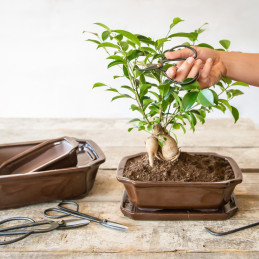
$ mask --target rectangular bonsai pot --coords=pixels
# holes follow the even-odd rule
[[[76,152],[78,162],[76,166],[72,167],[50,170],[33,172],[25,174],[18,174],[0,175],[0,209],[14,208],[26,205],[50,201],[54,200],[73,199],[80,198],[86,196],[93,187],[96,175],[100,164],[105,161],[105,157],[102,151],[97,144],[90,140],[76,140],[79,145]],[[0,145],[0,163],[2,163],[8,159],[37,145],[44,141],[33,141],[35,142],[16,143]]]
[[[127,156],[122,159],[117,170],[117,180],[123,183],[129,198],[132,203],[139,208],[160,209],[216,209],[229,202],[234,189],[236,185],[242,182],[242,172],[236,163],[232,158],[219,155],[215,153],[195,152],[188,152],[189,154],[206,155],[211,155],[222,158],[228,161],[233,170],[235,177],[234,179],[218,182],[181,182],[159,181],[136,181],[123,177],[123,171],[128,160],[145,154],[145,151],[131,156]]]

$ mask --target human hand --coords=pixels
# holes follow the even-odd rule
[[[193,53],[190,49],[186,48],[179,50],[165,53],[165,57],[168,59],[187,58],[187,60],[178,62],[176,67],[172,66],[166,72],[169,77],[179,82],[187,78],[193,78],[199,73],[198,81],[202,89],[207,88],[217,83],[226,73],[226,68],[220,57],[219,51],[214,50],[209,48],[201,47],[195,47],[191,46],[197,51],[197,57],[196,61],[193,57]]]

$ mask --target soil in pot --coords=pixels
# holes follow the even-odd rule
[[[228,161],[222,158],[211,155],[202,155],[190,154],[182,152],[178,159],[172,162],[155,159],[153,168],[149,164],[148,155],[146,154],[140,156],[129,160],[126,165],[123,174],[123,176],[136,181],[159,181],[192,182],[216,182],[228,180],[235,178],[234,173]]]

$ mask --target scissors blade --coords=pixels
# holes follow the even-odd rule
[[[147,67],[143,69],[139,69],[140,71],[144,71],[155,70],[161,67],[161,66],[160,62],[159,64],[149,64],[148,67]]]
[[[62,229],[75,228],[88,225],[90,222],[89,220],[85,219],[72,219],[70,220],[61,220],[59,223],[60,226],[59,229]]]
[[[102,220],[101,222],[100,220],[100,224],[106,227],[118,230],[125,231],[129,228],[128,227],[115,222],[110,221],[106,220]]]

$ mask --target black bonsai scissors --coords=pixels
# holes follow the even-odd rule
[[[80,218],[85,219],[98,223],[103,226],[117,230],[125,231],[129,228],[125,226],[115,222],[110,221],[105,219],[101,219],[79,212],[79,206],[76,202],[70,201],[63,201],[58,204],[57,208],[51,208],[47,209],[44,211],[44,215],[49,218],[57,219],[69,216],[72,216]],[[71,205],[75,206],[76,210],[74,210],[64,207],[64,205]],[[54,215],[50,215],[49,212],[57,212],[59,213]]]
[[[184,61],[188,58],[184,58],[168,59],[164,57],[163,57],[159,64],[149,64],[147,68],[141,69],[138,70],[141,71],[150,71],[160,69],[167,78],[169,80],[174,83],[176,83],[180,85],[186,85],[190,84],[196,80],[198,78],[199,74],[199,72],[193,79],[186,81],[188,82],[178,82],[174,80],[171,79],[166,73],[166,69],[164,69],[164,64],[166,63],[170,63],[178,61]],[[194,55],[193,58],[196,59],[197,57],[197,53],[195,49],[187,45],[179,45],[170,49],[169,51],[172,51],[178,48],[183,48],[181,47],[187,48],[193,51]]]
[[[15,217],[0,221],[0,225],[8,222],[17,221],[26,221],[30,223],[19,224],[2,228],[0,228],[0,236],[15,236],[19,235],[19,237],[12,239],[0,242],[0,245],[4,245],[13,243],[21,240],[27,237],[32,234],[41,233],[46,233],[57,229],[59,230],[63,230],[67,229],[76,228],[87,225],[91,222],[90,221],[85,219],[62,220],[58,221],[39,221],[37,222],[30,218],[26,217]],[[42,226],[46,226],[47,227],[42,227]]]

